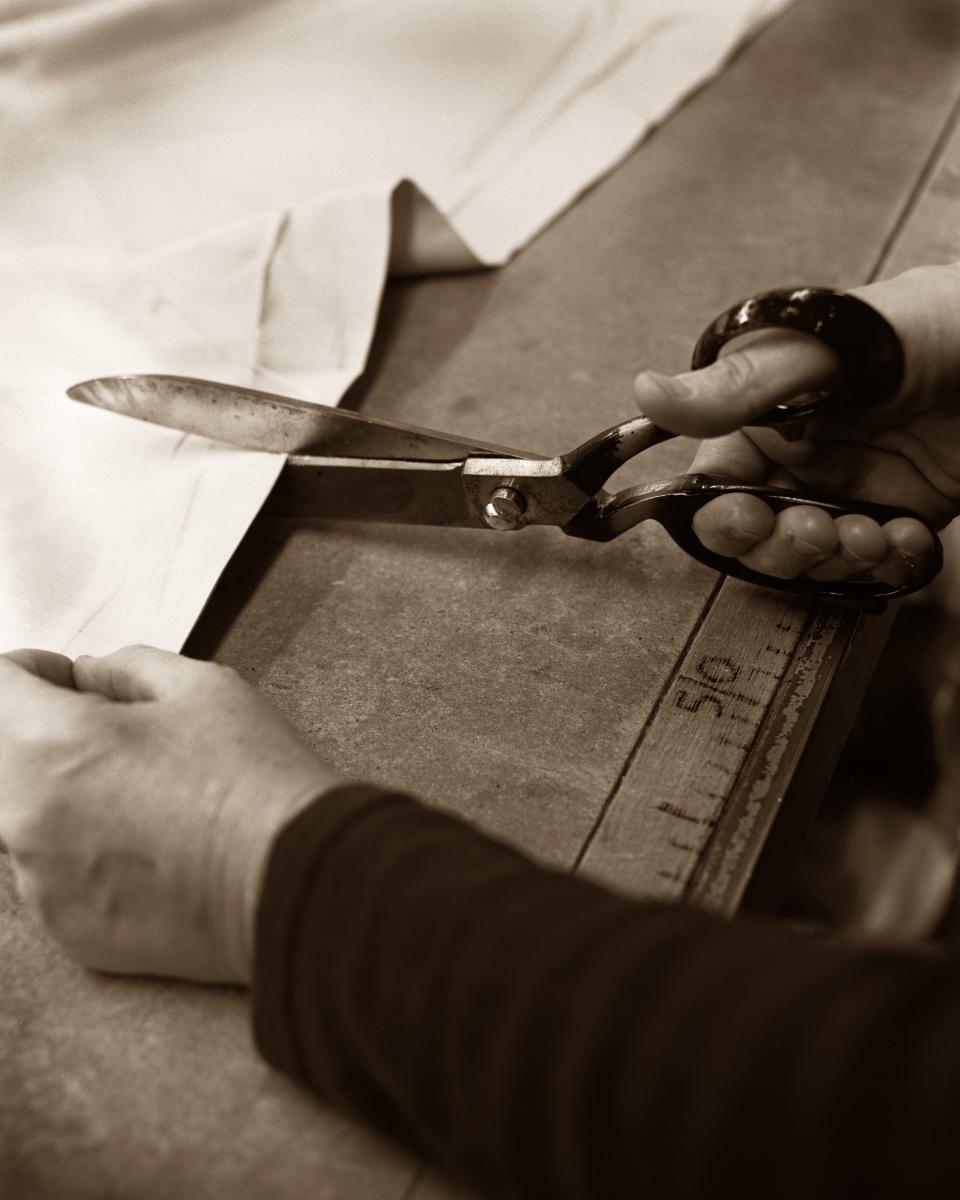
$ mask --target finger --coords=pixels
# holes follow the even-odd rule
[[[839,375],[839,360],[826,345],[810,335],[782,330],[769,330],[728,353],[706,368],[673,376],[644,371],[635,379],[634,392],[640,410],[664,427],[676,433],[702,437],[715,437],[741,427],[776,404],[809,391],[822,389]]]
[[[882,527],[888,546],[887,556],[873,571],[874,577],[896,587],[903,586],[917,579],[930,561],[934,552],[933,538],[926,526],[921,522],[909,517],[892,519]]]
[[[833,520],[825,511],[809,505],[795,505],[778,512],[772,534],[739,558],[741,563],[753,570],[779,578],[796,578],[834,553],[839,543]]]
[[[62,725],[68,707],[74,712],[79,699],[74,691],[71,660],[65,656],[45,650],[26,648],[0,655],[0,748],[6,738],[11,739],[0,756],[5,762],[8,750],[39,728]],[[7,842],[0,836],[0,853],[7,853]]]
[[[887,539],[880,525],[872,518],[859,514],[846,514],[835,519],[835,528],[839,538],[838,551],[806,572],[807,577],[816,580],[844,580],[869,571],[884,560],[888,552]]]
[[[35,709],[58,711],[58,706],[77,703],[77,696],[72,686],[47,678],[43,671],[55,673],[64,671],[62,667],[46,661],[46,652],[14,651],[0,656],[0,734],[10,729],[21,714],[33,714]],[[42,670],[33,654],[44,656],[39,660]]]
[[[776,519],[773,510],[759,498],[746,493],[732,493],[720,496],[706,504],[694,514],[692,523],[694,531],[702,544],[710,551],[728,557],[739,557],[772,534]]]
[[[42,651],[21,650],[0,655],[0,757],[5,759],[8,751],[40,728],[58,727],[69,712],[74,712],[79,699],[70,684],[61,682],[65,675],[65,668],[52,660],[62,657]],[[0,853],[7,850],[5,841],[0,836]],[[48,672],[57,678],[47,678]]]
[[[753,440],[742,433],[738,432],[719,438],[703,440],[698,448],[690,467],[690,471],[722,476],[745,483],[766,483],[771,465],[770,461]]]
[[[16,664],[34,676],[60,687],[73,689],[73,661],[66,656],[55,652],[32,648],[25,648],[8,652],[2,657]]]
[[[227,669],[148,646],[134,645],[102,657],[79,656],[74,665],[74,680],[79,691],[96,693],[113,701],[132,702],[174,699],[194,692],[197,687],[206,683],[220,671],[226,674]]]

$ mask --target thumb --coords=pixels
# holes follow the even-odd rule
[[[749,343],[729,352],[705,368],[672,376],[643,371],[634,382],[635,397],[641,411],[659,425],[679,434],[701,437],[717,437],[743,427],[775,406],[806,392],[822,389],[838,377],[840,364],[831,349],[811,335],[783,330],[769,330],[755,336]]]
[[[125,702],[168,700],[193,692],[200,681],[209,679],[210,673],[219,668],[174,653],[143,645],[133,645],[101,657],[81,656],[75,661],[73,671],[75,686],[79,691],[97,693],[110,700]]]
[[[0,728],[7,732],[12,726],[16,716],[36,710],[51,714],[59,710],[58,705],[77,703],[72,675],[72,662],[64,656],[43,650],[23,649],[0,654]]]
[[[33,735],[38,727],[56,727],[70,710],[80,702],[73,688],[71,661],[64,656],[43,650],[24,649],[0,654],[0,759],[5,759],[9,749],[17,742]],[[6,843],[0,838],[0,852],[6,852]]]
[[[32,648],[24,648],[5,653],[1,658],[22,668],[31,675],[60,687],[72,689],[74,685],[72,669],[73,665],[72,660],[66,656],[56,652]]]

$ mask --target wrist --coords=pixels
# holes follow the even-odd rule
[[[233,982],[249,984],[252,978],[254,937],[257,909],[270,852],[277,837],[296,815],[329,790],[342,784],[344,780],[325,769],[297,790],[289,792],[269,791],[254,804],[246,803],[223,813],[214,834],[215,840],[210,856],[211,868],[208,881],[208,908],[212,927],[219,945],[223,977]]]
[[[960,380],[960,355],[955,336],[955,315],[960,299],[960,262],[912,268],[892,277],[849,290],[879,311],[897,331],[904,349],[906,368],[902,394],[915,411],[954,409]]]

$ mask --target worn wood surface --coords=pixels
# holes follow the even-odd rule
[[[299,528],[257,522],[194,633],[191,649],[235,664],[293,719],[308,740],[344,771],[409,789],[558,865],[584,868],[630,890],[650,884],[644,848],[649,822],[671,817],[656,806],[710,805],[710,792],[737,796],[736,839],[752,854],[797,778],[814,779],[830,758],[820,717],[844,720],[876,650],[854,619],[725,582],[679,553],[655,528],[597,547],[540,528],[503,538],[469,531],[334,526]],[[629,381],[639,367],[682,368],[698,330],[717,310],[750,291],[796,282],[842,285],[921,259],[957,256],[957,241],[946,213],[957,186],[960,153],[947,131],[960,93],[958,6],[950,0],[801,0],[505,271],[390,285],[370,373],[349,402],[372,413],[554,454],[632,413]],[[348,1197],[352,1200],[432,1200],[449,1192],[403,1156],[310,1101],[258,1062],[250,1046],[244,997],[235,992],[93,977],[66,961],[17,905],[7,861],[0,864],[0,1191],[3,1197]],[[707,855],[654,864],[666,895],[685,890],[722,908],[737,903],[744,880],[736,865],[710,858],[709,836],[696,828]],[[753,741],[727,745],[711,769],[697,751],[720,707],[726,716],[761,714]],[[674,442],[642,466],[648,478],[683,468],[689,448]],[[731,645],[750,677],[722,678]],[[732,817],[700,807],[704,831]],[[695,691],[716,670],[713,685],[737,694]]]

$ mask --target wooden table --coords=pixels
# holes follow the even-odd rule
[[[842,742],[887,626],[717,579],[650,526],[604,547],[539,528],[504,537],[466,531],[335,525],[296,527],[258,520],[194,632],[189,649],[236,665],[343,771],[413,791],[554,864],[588,871],[626,890],[682,895],[730,912],[742,901],[770,907]],[[369,374],[347,402],[371,413],[553,454],[634,413],[629,385],[638,368],[683,369],[698,330],[715,312],[749,292],[789,283],[848,284],[913,263],[960,256],[950,216],[960,181],[960,143],[953,131],[960,94],[960,9],[950,0],[801,0],[504,271],[391,284]],[[17,904],[7,861],[0,863],[0,1195],[12,1197],[332,1197],[421,1200],[448,1192],[396,1151],[315,1104],[258,1062],[250,1046],[245,998],[236,991],[93,977],[63,959]],[[649,478],[683,469],[690,447],[675,442],[654,452],[641,470]],[[750,737],[717,736],[721,717],[749,726]],[[674,847],[651,858],[650,843]]]

